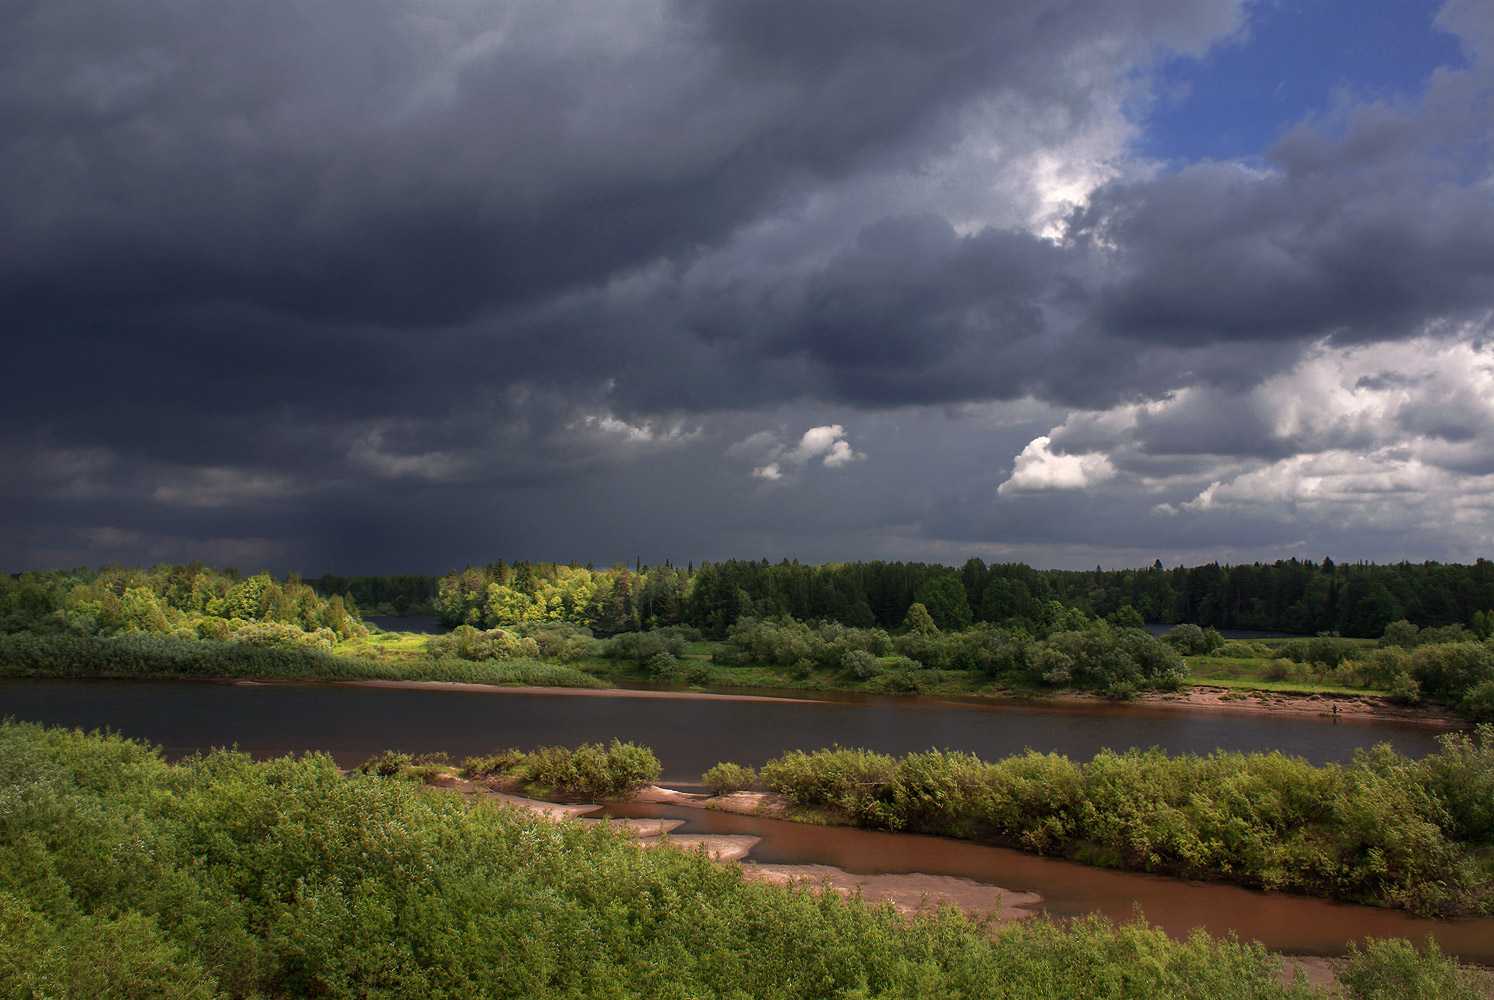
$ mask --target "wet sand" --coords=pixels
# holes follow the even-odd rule
[[[757,836],[724,834],[672,834],[684,821],[676,819],[594,819],[584,815],[600,808],[594,804],[564,804],[531,799],[498,791],[478,783],[450,777],[437,780],[436,786],[482,797],[496,805],[523,809],[552,820],[575,819],[583,823],[604,823],[630,832],[646,850],[665,843],[688,850],[702,850],[720,863],[741,862],[743,877],[776,884],[807,884],[812,890],[832,889],[873,903],[890,902],[899,912],[909,916],[922,910],[948,904],[967,912],[1004,921],[1032,916],[1043,899],[1038,893],[1017,891],[964,878],[917,873],[899,874],[853,874],[835,866],[817,865],[760,864],[749,860],[751,849],[761,840]],[[771,793],[751,793],[715,798],[650,785],[635,796],[635,801],[665,802],[715,808],[725,801],[743,811],[777,810],[787,804]]]

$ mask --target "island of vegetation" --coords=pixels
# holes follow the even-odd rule
[[[759,772],[733,763],[718,764],[701,779],[718,796],[761,785],[787,800],[789,818],[988,841],[1088,863],[1413,910],[1430,916],[1453,917],[1494,913],[1494,724],[1475,732],[1444,735],[1439,752],[1413,761],[1384,744],[1358,754],[1350,765],[1316,766],[1278,752],[1170,756],[1156,749],[1104,750],[1087,763],[1034,752],[989,763],[964,753],[933,750],[897,758],[863,750],[794,751],[768,762]]]
[[[186,998],[319,996],[332,998],[591,997],[806,998],[1181,998],[1235,1000],[1326,997],[1304,981],[1281,982],[1278,959],[1257,946],[1198,935],[1178,942],[1140,922],[1118,925],[1094,917],[1062,925],[1038,917],[998,926],[950,909],[922,911],[911,918],[812,886],[776,886],[744,879],[740,868],[667,846],[645,851],[620,830],[548,820],[377,775],[403,773],[399,760],[347,779],[326,755],[260,761],[224,750],[168,765],[156,750],[118,737],[5,722],[0,729],[0,989],[6,997]],[[1367,1000],[1410,996],[1473,1000],[1481,995],[1475,975],[1432,949],[1418,950],[1402,941],[1376,941],[1352,952],[1339,971],[1339,996]],[[534,780],[563,782],[578,755],[556,752],[520,762]],[[649,769],[643,752],[591,753],[624,786]]]

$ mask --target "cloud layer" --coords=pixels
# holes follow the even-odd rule
[[[1490,545],[1484,496],[1494,467],[1488,328],[1494,293],[1489,18],[1480,3],[1453,0],[1438,18],[1467,56],[1408,93],[1337,94],[1247,161],[1156,162],[1134,154],[1171,65],[1248,41],[1251,21],[1270,12],[1240,0],[1115,0],[827,4],[635,2],[585,11],[544,3],[259,2],[197,7],[150,0],[10,4],[0,21],[0,311],[13,373],[0,409],[5,568],[198,557],[209,549],[307,571],[435,570],[498,556],[593,560],[770,554],[804,558],[962,558],[967,551],[1068,566],[1170,553],[1205,558],[1331,552],[1347,558],[1472,558]]]

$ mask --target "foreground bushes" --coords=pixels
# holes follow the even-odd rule
[[[1476,733],[1444,736],[1440,753],[1416,762],[1383,745],[1358,755],[1352,765],[1320,767],[1277,753],[1170,757],[1158,750],[1103,751],[1087,764],[1036,752],[991,763],[963,753],[931,751],[900,758],[845,748],[785,754],[761,768],[761,782],[800,805],[860,826],[963,837],[987,837],[1090,862],[1394,906],[1444,916],[1494,912],[1494,726],[1485,725]]]
[[[1322,996],[1305,985],[1279,985],[1271,957],[1258,947],[1196,937],[1178,943],[1145,926],[1084,919],[1065,929],[1039,919],[1004,927],[995,934],[953,912],[926,913],[912,921],[839,895],[744,881],[738,870],[674,848],[644,851],[605,826],[553,823],[451,795],[422,793],[410,782],[344,778],[324,755],[255,763],[242,754],[221,752],[168,767],[156,753],[118,738],[5,723],[0,731],[0,996],[212,998],[307,995],[332,998],[797,997],[1162,998],[1241,1000]]]

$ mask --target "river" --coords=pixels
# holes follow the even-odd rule
[[[454,760],[504,747],[529,748],[621,739],[650,746],[662,762],[664,782],[697,782],[702,772],[722,759],[756,766],[791,749],[813,750],[837,744],[897,754],[943,747],[993,759],[1033,749],[1086,760],[1103,748],[1158,747],[1170,753],[1279,750],[1317,763],[1349,761],[1355,750],[1383,741],[1414,758],[1435,751],[1438,727],[1342,719],[1198,711],[1157,704],[1007,701],[967,705],[913,697],[840,695],[817,700],[770,697],[751,698],[607,697],[580,690],[517,693],[497,687],[481,692],[376,689],[334,684],[233,685],[207,682],[0,680],[0,716],[87,728],[105,727],[161,745],[169,757],[232,744],[259,757],[314,750],[330,753],[342,766],[352,766],[385,749],[448,753]]]
[[[1413,758],[1434,751],[1439,728],[1425,725],[1197,711],[1160,705],[1008,702],[974,705],[905,697],[842,697],[835,700],[610,697],[580,692],[521,693],[375,689],[326,684],[245,686],[201,682],[0,680],[0,716],[85,728],[106,728],[160,745],[171,758],[229,744],[261,757],[314,750],[327,752],[347,767],[387,748],[416,752],[445,751],[455,759],[508,746],[523,748],[623,739],[650,746],[662,762],[664,782],[686,786],[721,759],[757,765],[788,750],[844,745],[898,754],[936,747],[967,751],[989,760],[1029,749],[1060,752],[1083,761],[1103,747],[1157,746],[1171,753],[1280,750],[1319,763],[1348,761],[1357,749],[1384,741]],[[1139,904],[1147,919],[1180,936],[1199,925],[1218,936],[1232,931],[1286,952],[1336,954],[1364,936],[1435,937],[1443,949],[1468,960],[1494,964],[1494,920],[1426,921],[1390,911],[1092,868],[1017,852],[939,838],[807,826],[666,807],[625,807],[687,820],[685,831],[751,833],[764,838],[752,857],[767,862],[834,865],[856,873],[922,871],[1039,892],[1048,911],[1064,917],[1096,909],[1125,920]]]

